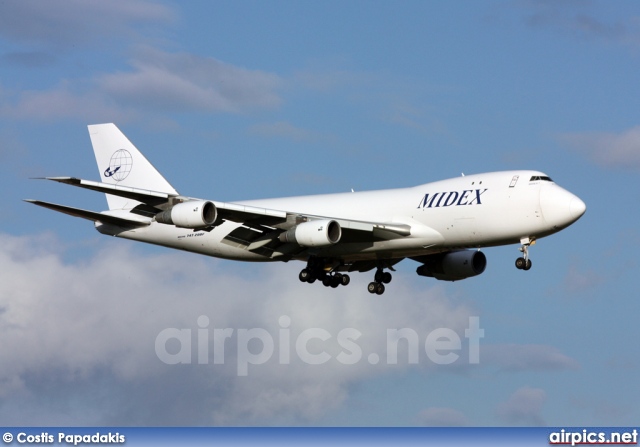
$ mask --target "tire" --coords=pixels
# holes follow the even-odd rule
[[[309,270],[308,269],[304,269],[300,272],[299,276],[299,280],[302,282],[311,282],[309,281],[311,278],[311,274]]]
[[[527,259],[525,266],[523,268],[524,271],[530,270],[532,266],[532,261],[529,259]]]
[[[377,289],[377,287],[378,283],[374,282],[372,282],[368,284],[367,289],[369,292],[369,293],[373,294],[376,293]]]
[[[385,291],[385,287],[383,283],[379,283],[377,284],[376,293],[378,295],[382,295]]]
[[[390,272],[384,272],[382,276],[382,283],[383,283],[387,284],[391,282],[392,278],[392,276]]]
[[[347,286],[350,282],[350,278],[349,275],[344,274],[341,278],[341,283],[343,286]]]
[[[522,257],[520,257],[516,259],[515,264],[516,268],[520,269],[524,269],[526,262],[524,258]]]

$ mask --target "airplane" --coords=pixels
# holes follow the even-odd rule
[[[381,295],[391,280],[395,265],[407,257],[419,263],[417,275],[448,281],[460,280],[479,275],[485,271],[487,260],[481,248],[519,243],[521,255],[515,260],[516,268],[530,270],[529,247],[539,239],[561,231],[579,219],[586,212],[586,205],[581,199],[559,186],[542,172],[529,170],[507,171],[467,175],[406,188],[255,200],[229,203],[180,195],[113,123],[87,126],[102,181],[98,182],[72,177],[47,177],[43,179],[105,193],[109,210],[96,212],[35,200],[26,201],[52,210],[93,221],[96,229],[103,234],[231,260],[265,262],[299,260],[307,263],[298,275],[301,282],[313,283],[317,280],[327,287],[347,286],[350,281],[349,273],[375,271],[374,280],[366,287],[370,293]]]

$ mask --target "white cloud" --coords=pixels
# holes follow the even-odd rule
[[[431,407],[421,411],[418,415],[417,420],[419,425],[433,427],[460,427],[469,425],[467,417],[461,412],[457,410],[445,407]]]
[[[137,120],[166,123],[167,119],[159,114],[187,112],[227,112],[238,113],[279,106],[282,101],[278,91],[283,81],[278,75],[229,64],[211,57],[206,57],[185,52],[167,52],[152,48],[156,34],[177,19],[178,13],[168,5],[148,0],[117,0],[106,2],[77,0],[40,2],[31,0],[3,4],[0,16],[0,36],[16,45],[16,49],[0,57],[7,63],[29,68],[36,68],[54,64],[60,57],[60,47],[74,48],[90,46],[93,53],[102,54],[102,58],[118,58],[123,48],[133,49],[133,55],[125,69],[57,80],[44,89],[29,88],[7,92],[0,96],[0,116],[20,119],[53,120],[76,118],[84,121],[115,121],[122,122]],[[84,65],[77,68],[80,72],[89,68]]]
[[[550,371],[571,370],[579,368],[579,363],[574,359],[564,354],[554,347],[546,345],[534,344],[496,344],[482,346],[481,357],[481,364],[486,365],[496,366],[501,370],[509,372],[532,371]]]
[[[86,45],[100,37],[132,36],[141,23],[167,23],[175,20],[177,14],[168,7],[159,3],[145,0],[115,0],[107,2],[76,0],[51,0],[44,2],[33,0],[24,0],[16,2],[4,2],[0,16],[0,36],[20,42],[50,45]]]
[[[280,105],[281,99],[276,92],[282,81],[277,75],[257,70],[251,70],[225,63],[210,57],[202,57],[187,53],[170,53],[146,47],[139,50],[132,62],[133,70],[129,72],[109,74],[99,77],[97,81],[99,87],[106,95],[121,103],[130,104],[141,104],[148,108],[176,111],[213,111],[238,112],[254,108],[271,108]]]
[[[79,118],[90,122],[113,121],[123,122],[129,121],[139,115],[133,109],[129,109],[119,106],[97,91],[91,90],[75,91],[71,88],[70,83],[64,82],[54,89],[40,91],[30,90],[22,91],[17,98],[10,98],[9,95],[0,96],[0,115],[14,119],[23,119],[45,121],[54,121],[71,118]]]
[[[386,328],[411,328],[419,334],[421,345],[420,364],[410,367],[431,371],[435,365],[425,357],[424,343],[427,333],[441,327],[453,329],[463,339],[471,311],[467,306],[451,304],[439,286],[414,290],[408,281],[395,280],[383,298],[374,298],[365,290],[366,278],[353,277],[352,285],[334,290],[298,282],[297,273],[301,265],[233,265],[236,273],[226,270],[227,262],[173,252],[160,255],[142,255],[130,250],[131,242],[106,239],[97,252],[75,262],[64,262],[64,247],[51,237],[33,236],[16,237],[0,234],[0,271],[4,272],[0,288],[0,334],[5,342],[0,352],[0,418],[10,425],[194,424],[199,425],[289,424],[310,423],[339,408],[349,394],[349,386],[361,380],[408,369],[406,347],[399,348],[399,365],[386,365]],[[249,365],[249,377],[238,377],[238,330],[263,327],[275,340],[276,352],[264,365]],[[192,335],[191,365],[166,365],[155,354],[155,340],[166,328],[189,329]],[[330,340],[309,343],[309,351],[329,353],[331,360],[322,365],[308,365],[297,357],[294,343],[303,330],[319,327],[331,334]],[[362,351],[362,359],[351,366],[337,362],[337,354],[346,350],[336,341],[339,332],[350,327],[363,333],[356,343]],[[209,363],[198,365],[197,322],[200,315],[208,316]],[[229,328],[235,330],[225,346],[224,364],[213,364],[213,334],[214,329]],[[290,317],[291,364],[279,364],[281,326],[279,320],[282,315]],[[379,353],[380,364],[369,364],[369,353]],[[177,353],[178,344],[167,344],[167,352]]]
[[[560,139],[570,145],[577,151],[587,156],[591,161],[600,166],[616,168],[619,167],[635,169],[640,169],[640,125],[620,133],[568,133],[560,135]]]
[[[547,399],[546,392],[542,389],[529,387],[527,386],[518,389],[504,402],[499,405],[497,409],[498,416],[506,423],[512,425],[542,426],[546,425],[542,416],[542,408]]]
[[[605,282],[607,278],[595,269],[583,269],[579,268],[574,265],[571,265],[562,283],[562,289],[566,291],[569,294],[588,294]]]
[[[592,396],[573,396],[569,398],[569,404],[574,411],[582,414],[581,419],[584,420],[585,425],[595,425],[620,426],[629,425],[633,424],[633,406],[616,399],[601,398]]]
[[[391,99],[385,119],[393,123],[428,134],[448,134],[449,130],[443,120],[438,115],[442,113],[435,108],[422,104],[418,107],[411,104],[411,101],[399,97]]]
[[[637,45],[640,43],[640,31],[637,21],[637,17],[632,16],[623,21],[619,20],[614,22],[598,17],[598,13],[593,11],[589,2],[575,1],[529,1],[520,4],[525,6],[527,13],[525,17],[525,23],[532,28],[549,29],[581,38],[598,39],[617,43]]]
[[[132,71],[100,75],[88,80],[68,80],[49,90],[30,90],[11,95],[6,91],[0,91],[0,116],[22,119],[49,120],[76,118],[86,121],[116,121],[121,122],[152,117],[159,119],[159,114],[166,112],[246,112],[254,109],[277,107],[282,101],[277,91],[282,81],[277,75],[256,70],[250,70],[224,63],[213,58],[198,56],[186,53],[170,53],[148,48],[141,49],[131,63]]]

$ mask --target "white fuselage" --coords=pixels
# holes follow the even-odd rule
[[[390,259],[424,255],[454,248],[495,246],[518,243],[525,238],[536,239],[555,233],[575,222],[585,212],[585,205],[579,198],[552,182],[545,174],[535,171],[503,171],[457,177],[409,188],[245,201],[237,204],[308,215],[368,222],[383,222],[409,225],[412,229],[409,236],[390,239],[337,244],[316,249],[314,256],[333,257],[348,261],[385,258]],[[249,261],[268,261],[272,259],[222,241],[227,235],[242,224],[226,221],[209,232],[186,229],[155,223],[145,227],[118,233],[119,237],[131,239],[222,258]],[[109,234],[109,229],[98,224],[99,231]]]

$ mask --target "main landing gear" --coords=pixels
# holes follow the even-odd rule
[[[527,271],[531,268],[532,264],[531,260],[529,259],[528,250],[529,246],[535,244],[535,239],[524,238],[520,240],[522,245],[519,249],[523,254],[523,257],[517,258],[515,262],[516,268]]]
[[[314,258],[310,258],[307,264],[306,268],[302,269],[299,274],[299,278],[300,282],[313,283],[320,280],[325,287],[337,288],[339,285],[346,286],[350,283],[350,276],[345,274],[334,271],[341,264],[332,265],[323,259]],[[391,283],[392,277],[391,272],[385,272],[382,266],[377,268],[374,278],[374,281],[368,284],[367,290],[372,294],[382,295],[385,291],[385,284]]]
[[[369,283],[367,288],[370,293],[374,294],[382,295],[385,291],[385,284],[391,283],[392,277],[391,272],[384,272],[382,268],[378,268],[375,274],[374,282]]]
[[[300,272],[299,277],[301,282],[313,283],[317,280],[321,280],[322,284],[326,287],[336,288],[341,285],[345,286],[350,283],[350,279],[349,275],[336,272],[334,273],[327,273],[324,269],[324,265],[315,261],[309,260],[307,267]]]

